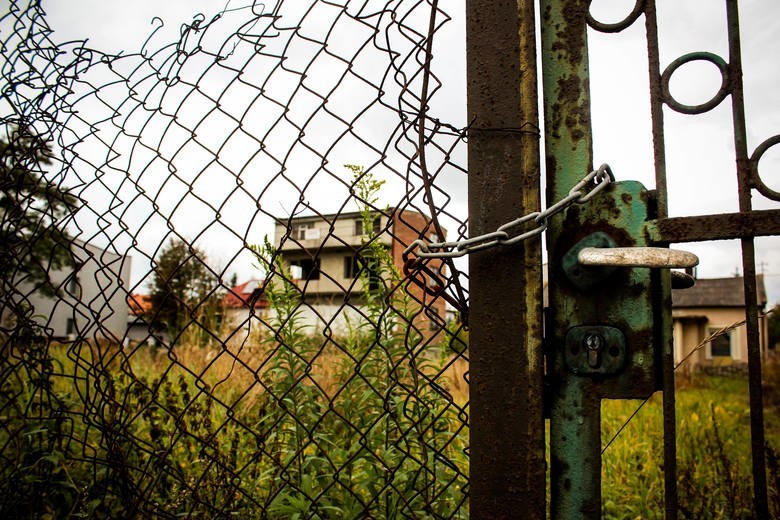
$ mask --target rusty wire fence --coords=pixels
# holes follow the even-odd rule
[[[179,38],[165,42],[160,21],[139,52],[111,54],[90,47],[86,41],[60,41],[39,2],[12,1],[0,20],[2,191],[0,411],[0,513],[4,518],[41,516],[152,517],[466,517],[468,512],[467,278],[452,259],[409,262],[403,252],[413,242],[465,239],[465,125],[438,96],[445,86],[436,73],[452,65],[431,60],[435,49],[451,39],[450,18],[435,1],[361,2],[291,1],[228,7],[213,17],[198,15],[182,25]]]

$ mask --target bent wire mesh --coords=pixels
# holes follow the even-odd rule
[[[39,2],[12,1],[0,20],[2,84],[2,290],[0,428],[0,509],[6,517],[35,515],[249,517],[464,517],[468,515],[467,279],[456,261],[436,259],[404,264],[402,252],[415,240],[434,242],[466,238],[464,108],[453,108],[437,73],[464,59],[451,49],[460,29],[435,2],[331,2],[308,0],[227,7],[212,17],[198,15],[182,25],[178,38],[166,42],[159,21],[139,52],[111,54],[81,41],[61,41]],[[450,57],[441,62],[432,58],[447,48]]]

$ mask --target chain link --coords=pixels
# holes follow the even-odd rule
[[[495,231],[467,239],[455,242],[437,242],[427,243],[420,239],[415,240],[404,250],[403,257],[407,258],[413,253],[419,258],[456,258],[475,252],[501,246],[510,246],[539,235],[547,229],[549,218],[563,211],[574,204],[583,204],[589,201],[609,184],[614,181],[614,176],[608,164],[603,164],[597,169],[587,174],[581,181],[574,185],[565,197],[543,211],[528,214],[502,225]],[[528,222],[534,222],[536,227],[513,236],[512,232],[518,229],[522,229]],[[595,183],[591,189],[587,191],[588,184]]]

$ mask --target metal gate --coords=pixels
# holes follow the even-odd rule
[[[693,281],[670,268],[695,265],[695,256],[668,249],[672,243],[741,239],[748,346],[754,517],[765,518],[777,511],[767,479],[754,237],[780,234],[780,209],[753,210],[752,195],[780,200],[759,174],[759,161],[780,137],[771,137],[749,150],[745,118],[737,0],[726,0],[729,59],[710,53],[689,53],[661,67],[655,0],[638,0],[623,21],[604,24],[591,15],[589,0],[466,0],[463,32],[456,7],[435,0],[357,1],[291,0],[225,7],[211,18],[198,14],[170,36],[159,18],[138,52],[112,53],[59,38],[40,2],[12,0],[0,20],[2,224],[0,315],[0,514],[5,517],[384,518],[545,518],[592,518],[601,516],[602,399],[646,399],[662,391],[665,517],[679,517],[675,386],[670,290]],[[618,33],[645,22],[655,186],[647,188],[621,172],[593,165],[588,32]],[[685,114],[701,114],[730,101],[732,107],[739,213],[669,217],[663,107]],[[711,101],[692,107],[675,100],[668,84],[677,69],[695,60],[714,64],[723,83]],[[455,93],[466,74],[467,111]],[[465,71],[456,72],[465,35]],[[543,240],[549,275],[543,275]]]
[[[600,398],[645,398],[656,390],[663,390],[665,511],[667,519],[678,517],[674,359],[672,339],[670,286],[684,287],[694,281],[669,273],[669,268],[695,264],[683,254],[655,251],[658,257],[648,258],[644,246],[666,247],[670,244],[725,239],[741,239],[748,351],[754,514],[760,518],[769,518],[761,376],[762,356],[759,339],[754,237],[780,233],[780,212],[773,210],[754,211],[751,201],[754,192],[777,202],[779,193],[768,188],[759,174],[759,162],[764,152],[779,141],[775,135],[748,150],[743,94],[738,2],[725,1],[728,36],[728,56],[724,58],[708,52],[692,52],[661,66],[655,1],[638,1],[623,21],[604,24],[589,14],[589,2],[544,0],[541,4],[548,203],[561,199],[578,179],[576,172],[592,170],[587,30],[614,33],[645,22],[656,187],[651,191],[634,182],[617,182],[586,207],[573,209],[551,221],[547,237],[550,267],[550,323],[548,367],[552,369],[551,431],[552,509],[554,518],[598,517],[600,513]],[[663,107],[685,114],[701,114],[731,101],[739,213],[669,218]],[[680,66],[699,60],[713,64],[722,75],[722,85],[710,101],[693,106],[679,102],[670,92],[670,78]],[[588,258],[584,250],[603,253],[614,247],[635,248],[613,256],[606,252],[603,258]]]

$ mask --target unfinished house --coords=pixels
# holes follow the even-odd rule
[[[425,336],[429,336],[445,326],[446,307],[444,299],[433,296],[421,286],[419,275],[416,284],[403,276],[403,251],[415,240],[422,237],[432,242],[443,241],[445,237],[437,237],[427,217],[417,212],[389,209],[384,212],[374,212],[368,226],[359,212],[276,219],[274,246],[290,270],[291,277],[305,295],[303,311],[307,325],[322,330],[327,328],[337,332],[345,332],[351,324],[357,323],[365,303],[363,283],[360,274],[365,265],[360,261],[369,241],[377,242],[387,249],[395,270],[402,275],[399,283],[367,276],[368,283],[392,285],[392,290],[408,297],[412,324]],[[443,272],[443,262],[435,260],[427,264],[435,271]],[[422,284],[435,285],[438,281],[426,277]]]
[[[48,295],[39,290],[41,282],[20,281],[16,287],[16,292],[10,296],[17,304],[29,307],[34,321],[45,328],[47,336],[57,339],[71,341],[79,338],[112,343],[121,343],[125,337],[128,321],[127,289],[130,285],[131,258],[108,249],[104,249],[74,238],[69,245],[73,260],[73,266],[48,270],[48,276],[57,295]],[[3,323],[12,317],[5,307],[1,318]]]

